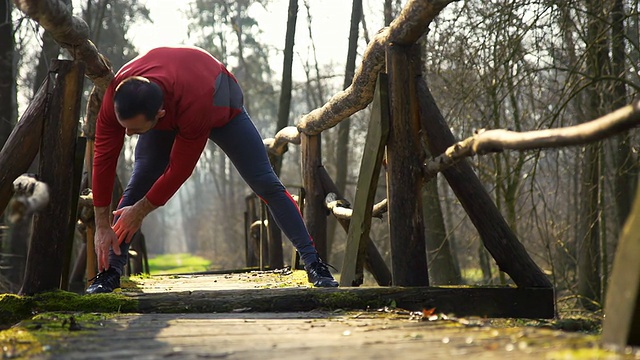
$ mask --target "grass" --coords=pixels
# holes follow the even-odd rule
[[[206,271],[210,269],[211,261],[201,257],[183,253],[184,254],[169,254],[159,255],[149,259],[149,269],[151,275],[163,275],[185,273]]]

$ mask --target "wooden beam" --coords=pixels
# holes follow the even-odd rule
[[[386,150],[387,170],[387,189],[389,205],[389,234],[391,246],[393,284],[397,286],[428,286],[427,260],[422,209],[421,191],[423,183],[421,169],[425,155],[420,143],[420,126],[415,85],[415,77],[419,74],[415,68],[420,64],[419,50],[416,45],[407,47],[390,43],[387,47],[387,72],[389,77],[390,127]]]
[[[484,245],[494,258],[500,270],[508,274],[517,285],[523,287],[554,287],[551,282],[531,258],[508,225],[489,194],[484,187],[467,161],[463,160],[452,167],[444,170],[443,174],[479,233]],[[430,92],[424,78],[416,78],[420,108],[420,119],[428,141],[429,151],[435,156],[444,152],[447,148],[455,143],[455,139]]]
[[[13,181],[26,172],[27,172],[39,150],[42,134],[42,129],[50,82],[49,78],[47,77],[15,127],[0,152],[0,169],[4,169],[0,174],[0,215],[3,214],[12,196],[13,185]]]
[[[78,217],[78,206],[80,198],[81,186],[86,146],[86,138],[78,136],[75,143],[74,156],[75,154],[72,171],[73,176],[69,180],[71,188],[70,209],[70,214],[67,225],[67,238],[65,241],[62,274],[60,288],[64,290],[69,290],[70,275],[71,271],[73,245],[75,237],[75,233]],[[75,105],[70,102],[79,100],[80,98],[74,99],[69,97],[65,99],[65,107],[69,108]],[[79,110],[78,117],[79,119]]]
[[[637,191],[633,210],[623,228],[614,259],[612,271],[607,291],[605,303],[605,316],[603,326],[602,342],[615,346],[621,349],[627,346],[640,346],[640,262],[638,258],[640,251],[640,191]]]
[[[380,253],[373,242],[370,237],[367,236],[366,241],[366,245],[364,261],[364,268],[370,272],[380,286],[390,286],[392,282],[391,273]],[[327,192],[335,194],[339,199],[344,199],[339,190],[327,172],[325,168],[321,168],[319,171],[323,186]],[[350,219],[336,218],[338,222],[345,231],[348,232],[350,225]]]
[[[453,316],[474,316],[494,318],[553,318],[555,314],[554,291],[548,288],[480,287],[476,288],[468,287],[459,288],[451,287],[362,287],[358,288],[300,288],[196,291],[153,293],[129,293],[125,295],[136,300],[138,305],[137,312],[146,313],[190,313],[231,312],[235,309],[249,309],[253,312],[310,311],[318,308],[352,310],[378,309],[394,304],[399,308],[414,311],[435,308],[435,313],[441,313]]]
[[[372,209],[374,203],[382,161],[389,131],[389,110],[388,83],[386,74],[380,73],[378,78],[366,140],[358,178],[352,216],[348,230],[345,252],[341,269],[340,280],[340,286],[357,286],[363,284],[363,266],[366,250],[366,246],[371,225]]]
[[[33,235],[28,255],[25,279],[20,293],[29,295],[59,288],[61,283],[65,243],[69,238],[70,222],[76,210],[72,208],[73,201],[79,199],[79,193],[73,193],[74,187],[69,180],[74,178],[74,164],[76,143],[78,130],[84,68],[82,64],[66,60],[55,60],[52,67],[57,74],[56,82],[43,131],[40,165],[40,176],[51,188],[51,199],[49,205],[34,219]]]

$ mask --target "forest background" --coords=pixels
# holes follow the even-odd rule
[[[458,140],[472,135],[476,129],[506,128],[521,131],[569,126],[594,119],[635,100],[640,84],[639,52],[640,25],[637,0],[528,0],[496,1],[457,1],[446,7],[420,42],[423,49],[424,73],[437,103]],[[246,106],[264,139],[277,132],[288,5],[298,3],[292,94],[287,124],[294,125],[301,116],[319,107],[348,84],[347,55],[352,2],[341,0],[211,0],[175,1],[73,0],[73,13],[88,22],[92,40],[116,70],[141,52],[155,46],[183,44],[202,46],[227,64],[245,91]],[[629,212],[639,176],[637,130],[595,144],[554,150],[500,153],[470,159],[474,169],[521,242],[567,300],[582,299],[597,307],[601,304],[620,230]],[[244,199],[251,192],[225,156],[214,144],[209,144],[191,178],[165,207],[153,212],[143,223],[149,254],[193,253],[211,260],[215,269],[233,269],[245,266]],[[432,282],[461,282],[471,284],[495,284],[509,281],[497,268],[444,178],[426,185],[423,200],[427,237],[440,246],[428,246]],[[50,59],[67,56],[37,24],[16,10],[11,0],[0,0],[0,144],[4,142],[47,73]],[[367,108],[323,135],[323,163],[347,199],[353,199],[369,116]],[[404,0],[352,0],[362,5],[356,51],[356,67],[371,37],[400,13]],[[293,194],[301,186],[299,148],[291,145],[283,160],[281,178]],[[344,231],[331,222],[329,263],[341,265],[345,242]],[[390,260],[387,220],[374,220],[370,235],[389,264]],[[123,184],[130,176],[136,137],[127,139],[117,171]],[[449,255],[452,266],[437,269],[438,258]],[[383,170],[376,201],[386,198]],[[292,249],[285,241],[285,260]],[[91,82],[85,81],[87,96]]]

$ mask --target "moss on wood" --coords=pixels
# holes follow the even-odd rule
[[[137,301],[133,298],[118,294],[100,294],[88,296],[84,296],[65,291],[58,290],[31,296],[21,296],[10,294],[4,294],[0,295],[0,328],[7,327],[21,320],[29,318],[34,314],[45,312],[58,311],[89,312],[114,312],[118,313],[127,312],[135,312],[137,309]]]

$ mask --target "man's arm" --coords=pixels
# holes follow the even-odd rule
[[[191,175],[204,149],[208,139],[208,131],[198,138],[192,139],[188,139],[179,134],[177,135],[171,151],[169,165],[162,176],[158,179],[147,193],[146,197],[154,206],[162,206],[173,196],[182,185]]]
[[[113,107],[113,89],[111,85],[105,93],[96,124],[92,186],[96,231],[94,239],[99,271],[107,270],[109,266],[109,248],[113,248],[115,254],[120,255],[120,250],[118,246],[118,240],[111,226],[110,205],[113,186],[115,179],[117,160],[124,141],[124,130],[117,122]]]

